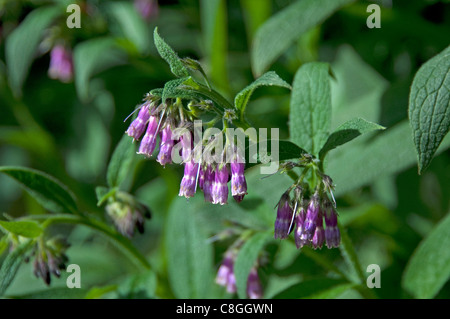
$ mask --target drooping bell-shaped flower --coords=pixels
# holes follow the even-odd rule
[[[218,204],[222,205],[227,204],[228,194],[228,187],[227,183],[228,183],[229,174],[228,169],[226,164],[223,163],[218,165],[215,173],[215,177],[213,185],[212,194],[213,204]]]
[[[303,246],[308,244],[308,243],[303,237],[302,239],[304,222],[306,217],[306,213],[305,209],[302,205],[298,211],[296,218],[296,226],[294,235],[297,248],[302,248]]]
[[[319,198],[317,194],[314,194],[311,199],[309,203],[307,208],[306,215],[303,227],[303,239],[310,241],[313,238],[316,227],[317,224],[320,207],[319,202]]]
[[[331,203],[326,202],[324,211],[325,227],[325,236],[326,246],[329,248],[335,248],[339,246],[340,242],[340,232],[338,227],[337,218],[337,214]]]
[[[130,125],[125,133],[129,136],[133,138],[135,140],[139,140],[143,133],[144,133],[148,120],[149,122],[150,114],[149,103],[144,103],[141,107],[139,111],[138,115],[136,118]]]
[[[325,232],[323,226],[323,212],[320,206],[319,208],[319,213],[317,216],[316,222],[316,226],[313,237],[311,241],[311,245],[313,249],[321,249],[325,240]]]
[[[211,165],[207,165],[207,167],[204,173],[204,176],[203,189],[205,201],[208,202],[212,203],[213,201],[213,196],[212,196],[215,178],[215,169],[214,171]]]
[[[70,82],[73,77],[73,67],[72,54],[70,50],[63,45],[59,44],[53,47],[50,53],[50,64],[48,72],[49,77],[53,79],[58,79],[62,82]]]
[[[143,154],[147,156],[147,157],[151,157],[152,154],[156,146],[158,125],[158,118],[154,116],[150,116],[146,132],[140,144],[138,154]]]
[[[290,205],[290,201],[289,192],[285,192],[281,197],[279,203],[278,202],[277,215],[275,225],[274,237],[277,238],[283,239],[287,238],[289,234],[290,226],[293,215],[293,211]]]
[[[234,252],[228,251],[225,256],[220,266],[217,274],[215,280],[216,283],[227,288],[227,292],[232,293],[236,293],[236,281],[234,273],[234,262],[236,257]]]
[[[236,156],[235,159],[230,163],[231,173],[231,188],[232,196],[243,196],[247,194],[247,185],[246,180],[244,174],[245,167],[245,163],[241,162]]]
[[[193,159],[185,163],[184,175],[181,182],[180,187],[179,196],[183,196],[187,198],[193,197],[195,195],[197,178],[199,163],[194,163]]]
[[[249,274],[247,282],[247,294],[250,299],[258,299],[262,298],[263,294],[263,291],[260,279],[258,275],[257,269],[256,267],[252,267]]]
[[[172,163],[172,151],[174,144],[174,142],[172,138],[172,130],[170,124],[166,125],[162,130],[161,135],[161,141],[159,153],[157,159],[158,162],[162,165],[164,165]]]

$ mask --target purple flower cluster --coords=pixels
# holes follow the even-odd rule
[[[221,158],[225,159],[225,152],[231,153],[229,164],[224,161],[204,161],[194,156],[193,133],[187,128],[192,124],[178,118],[172,109],[173,105],[164,104],[158,105],[159,98],[148,95],[139,109],[139,113],[125,132],[136,141],[142,137],[139,147],[138,153],[151,157],[156,148],[159,140],[159,153],[156,160],[162,165],[172,164],[172,156],[176,155],[175,146],[180,145],[181,157],[184,167],[184,175],[181,181],[179,195],[189,198],[194,196],[198,187],[203,191],[206,202],[223,205],[227,204],[229,192],[228,182],[231,181],[231,194],[237,202],[242,201],[247,192],[247,183],[244,175],[245,165],[245,159],[240,155],[236,146],[228,146]],[[181,135],[178,129],[182,129],[183,133]],[[202,149],[201,156],[204,148],[200,145]]]
[[[303,200],[298,195],[291,201],[289,195],[289,191],[283,194],[278,204],[277,217],[275,223],[275,238],[286,239],[292,230],[294,231],[295,242],[298,249],[308,244],[314,249],[321,249],[324,244],[329,248],[334,248],[339,246],[340,242],[340,233],[337,222],[337,213],[328,197],[325,196],[321,197],[316,193],[312,195],[309,201]]]
[[[236,280],[234,272],[234,265],[237,255],[237,251],[233,250],[230,250],[225,253],[225,256],[219,268],[215,281],[218,284],[226,288],[227,292],[231,294],[236,293]],[[260,299],[263,295],[263,291],[260,279],[258,274],[256,264],[251,269],[247,281],[247,294],[250,299]]]

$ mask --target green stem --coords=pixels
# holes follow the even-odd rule
[[[81,224],[89,227],[102,233],[111,239],[115,242],[129,254],[133,259],[136,264],[148,270],[152,268],[146,259],[133,245],[130,241],[119,233],[112,229],[101,221],[86,217],[64,214],[57,215],[41,215],[29,216],[26,218],[41,219],[46,219],[42,224],[44,229],[52,224],[60,223],[77,224]]]

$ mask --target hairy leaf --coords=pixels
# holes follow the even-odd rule
[[[156,27],[154,33],[154,39],[155,45],[161,57],[168,63],[173,74],[178,77],[185,77],[189,76],[189,72],[182,61],[175,52],[160,36]]]
[[[314,62],[305,64],[299,68],[294,78],[290,108],[290,136],[292,141],[303,148],[308,152],[316,156],[327,139],[331,118],[331,100],[329,74],[329,64],[320,62]]]
[[[418,158],[419,174],[423,172],[429,165],[438,147],[450,129],[450,45],[442,52],[427,62],[419,69],[414,78],[411,88],[409,102],[409,116]]]
[[[68,189],[67,187],[53,177],[37,170],[21,167],[9,167],[5,166],[0,168],[0,172],[14,179],[34,198],[45,208],[56,213],[77,213],[77,208],[73,194]]]
[[[324,0],[320,1],[314,0],[302,0],[294,3],[274,15],[259,28],[255,36],[251,53],[252,68],[255,75],[261,74],[304,33],[313,27],[321,23],[332,14],[341,7],[354,1],[355,0]]]

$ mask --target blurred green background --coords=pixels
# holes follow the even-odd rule
[[[76,1],[4,1],[0,2],[0,165],[25,166],[41,170],[59,179],[74,192],[83,211],[102,216],[103,208],[96,205],[95,187],[106,184],[105,173],[112,151],[129,125],[123,121],[140,102],[146,92],[161,87],[173,77],[168,66],[158,55],[152,40],[153,29],[157,26],[161,35],[182,57],[193,57],[201,62],[213,86],[231,101],[234,95],[255,79],[252,69],[251,51],[258,28],[282,10],[297,2],[289,0],[202,0],[157,1],[149,18],[142,18],[131,2],[107,1],[78,1],[82,8],[81,29],[67,29],[65,6]],[[415,290],[402,280],[407,266],[419,244],[450,211],[450,157],[447,140],[426,172],[419,177],[407,116],[409,89],[414,76],[420,66],[448,46],[450,30],[450,5],[448,1],[387,1],[358,1],[343,7],[323,22],[299,36],[269,68],[290,84],[297,69],[305,62],[321,61],[330,62],[334,76],[332,82],[333,128],[351,118],[359,116],[387,127],[383,135],[371,135],[354,141],[330,154],[326,171],[335,181],[341,223],[353,242],[363,271],[370,264],[379,264],[382,270],[381,288],[371,290],[378,298],[450,297],[448,265],[435,266],[443,273],[437,286]],[[277,212],[274,208],[282,193],[291,183],[287,176],[277,176],[261,180],[257,168],[248,169],[249,195],[239,206],[233,202],[223,208],[205,204],[199,196],[188,201],[177,196],[183,168],[172,164],[163,168],[152,159],[147,161],[136,155],[125,187],[151,208],[154,217],[145,223],[146,233],[133,238],[133,242],[149,259],[155,271],[138,280],[150,297],[180,298],[230,297],[213,280],[224,251],[233,242],[229,239],[212,243],[205,240],[226,228],[230,221],[252,228],[271,229]],[[54,281],[49,288],[32,276],[31,265],[25,263],[7,293],[11,296],[80,297],[89,292],[91,297],[140,297],[140,289],[127,289],[137,269],[114,245],[86,227],[56,227],[55,232],[66,234],[72,246],[68,251],[70,261],[82,267],[82,290],[66,291],[64,278]],[[265,298],[279,297],[290,298],[318,296],[329,286],[330,269],[316,266],[323,261],[344,270],[348,268],[337,249],[299,252],[291,241],[272,241],[265,247],[264,258],[266,262],[260,268]],[[28,15],[46,6],[63,8],[41,35],[22,85],[13,84],[6,57],[8,38]],[[289,139],[289,91],[276,88],[261,88],[256,91],[247,109],[248,120],[254,127],[279,127],[281,139]],[[43,208],[11,179],[0,175],[0,211],[14,217],[45,212]],[[57,38],[65,39],[74,52],[74,80],[68,84],[48,77],[50,56],[45,42]],[[381,8],[381,29],[368,29],[366,6],[377,2]],[[332,297],[347,298],[367,297],[353,286],[341,287]],[[197,265],[191,256],[180,256],[203,246],[196,256],[205,258]],[[187,222],[191,230],[175,228],[181,222]],[[195,212],[195,220],[185,218],[190,211]],[[417,275],[420,286],[429,279]],[[449,232],[439,241],[449,243]],[[202,284],[198,284],[199,270],[202,274]]]

